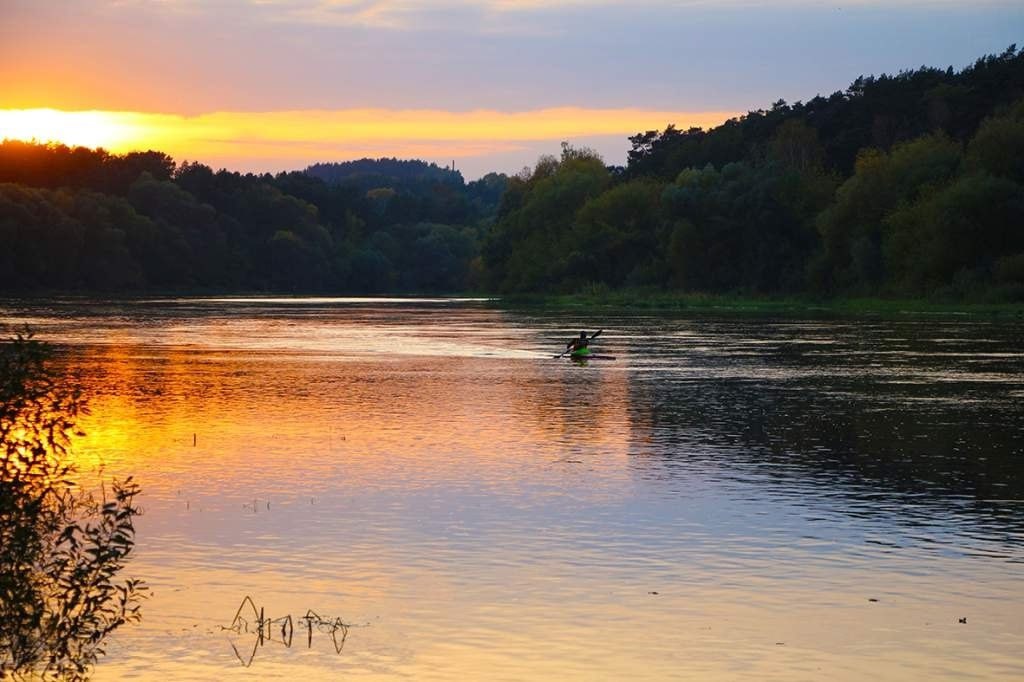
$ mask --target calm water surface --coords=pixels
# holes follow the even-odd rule
[[[76,450],[83,470],[136,476],[144,491],[137,549],[126,573],[146,580],[153,590],[141,623],[116,633],[95,679],[742,679],[1024,679],[1024,353],[1021,322],[931,320],[799,320],[523,312],[481,302],[326,299],[177,300],[0,305],[0,322],[31,325],[41,338],[61,344],[93,407]],[[272,618],[314,612],[352,624],[340,655],[326,632],[297,633],[291,646],[225,630],[246,594]],[[584,366],[552,358],[579,329],[606,329],[596,345],[618,359]]]

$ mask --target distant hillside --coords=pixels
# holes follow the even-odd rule
[[[319,163],[306,167],[305,173],[329,183],[351,183],[369,188],[389,185],[395,183],[440,183],[460,185],[464,184],[463,176],[457,171],[419,160],[401,160],[394,158],[381,158],[377,159],[363,158],[364,159],[334,163]]]
[[[491,173],[478,180],[466,183],[460,172],[420,160],[402,160],[394,158],[364,159],[332,163],[319,163],[308,166],[303,172],[308,176],[340,188],[359,191],[374,206],[385,213],[385,221],[392,223],[402,223],[417,219],[445,223],[471,223],[492,221],[508,179],[504,174]]]

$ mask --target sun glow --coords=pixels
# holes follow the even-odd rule
[[[68,112],[51,109],[27,109],[23,110],[0,110],[0,138],[32,141],[62,143],[70,146],[101,147],[113,151],[125,151],[141,143],[134,118],[138,115],[126,112],[84,111]]]
[[[271,166],[282,160],[311,162],[377,156],[463,158],[518,151],[533,142],[572,140],[596,136],[622,137],[674,123],[681,128],[715,126],[735,114],[731,112],[689,112],[631,109],[593,109],[567,107],[511,112],[488,110],[463,111],[379,109],[311,110],[260,112],[213,112],[194,116],[118,111],[92,111],[70,112],[51,109],[0,110],[0,138],[64,143],[70,146],[102,147],[116,153],[150,149],[163,151],[178,159],[221,160],[244,164],[249,158]]]

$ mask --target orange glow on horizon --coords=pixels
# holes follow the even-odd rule
[[[675,123],[679,128],[714,126],[737,114],[733,112],[680,112],[633,109],[591,109],[564,107],[519,112],[363,109],[260,112],[216,112],[194,116],[116,111],[64,111],[52,109],[0,109],[0,138],[57,142],[73,146],[100,147],[116,153],[152,149],[167,152],[178,159],[258,159],[268,161],[302,158],[312,161],[373,156],[464,158],[521,150],[528,143],[608,136],[625,136]]]
[[[51,109],[25,109],[21,110],[0,110],[0,137],[27,141],[58,142],[69,146],[100,147],[113,150],[132,146],[137,138],[138,132],[132,119],[134,115],[120,112],[82,111],[67,112]]]

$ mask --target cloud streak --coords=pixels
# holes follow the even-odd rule
[[[964,8],[964,0],[846,0],[831,2],[824,0],[222,0],[215,2],[200,0],[165,0],[155,3],[144,0],[109,0],[108,6],[142,8],[173,13],[249,15],[260,20],[326,27],[356,27],[385,30],[418,32],[425,31],[481,32],[549,34],[572,29],[564,20],[568,17],[611,11],[658,12],[665,16],[681,16],[691,12],[750,10],[855,9]],[[1016,7],[1020,0],[972,0],[971,5],[976,8]],[[537,20],[556,20],[557,26],[546,26]]]
[[[1018,39],[1024,7],[993,0],[968,3],[945,0],[795,0],[681,0],[589,1],[571,0],[175,0],[69,0],[57,4],[30,0],[0,0],[0,108],[58,108],[197,113],[207,111],[266,111],[378,107],[389,108],[533,110],[566,104],[589,108],[639,106],[670,111],[752,109],[778,99],[804,99],[842,89],[860,75],[927,65],[962,67],[985,53],[999,52]]]
[[[674,13],[696,10],[828,8],[919,8],[964,7],[964,0],[844,0],[832,3],[821,0],[242,0],[255,7],[275,12],[282,18],[322,24],[355,25],[406,30],[455,27],[452,23],[442,20],[457,17],[471,20],[475,24],[495,22],[495,27],[501,26],[501,22],[519,16],[531,15],[535,17],[573,10],[601,11],[611,8],[668,11]],[[1014,7],[1019,0],[972,0],[972,5],[978,7]]]

